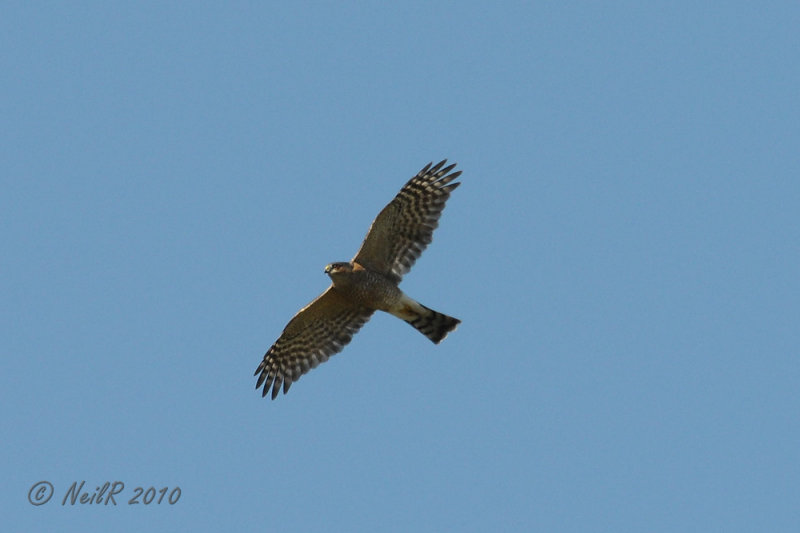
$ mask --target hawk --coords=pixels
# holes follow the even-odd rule
[[[461,182],[453,182],[462,172],[451,172],[456,165],[445,166],[444,160],[435,165],[428,164],[416,175],[410,179],[395,197],[378,215],[369,229],[360,249],[351,261],[328,264],[323,271],[333,280],[327,290],[297,313],[289,322],[278,339],[265,354],[254,375],[258,376],[256,388],[263,386],[262,397],[270,393],[274,401],[282,387],[285,395],[293,383],[310,370],[340,351],[376,310],[385,311],[405,321],[438,345],[461,321],[433,310],[405,295],[398,285],[432,239],[432,235],[451,192],[459,186]]]

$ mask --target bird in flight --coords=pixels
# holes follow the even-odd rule
[[[293,383],[310,370],[340,351],[377,310],[385,311],[405,321],[438,345],[461,321],[433,310],[408,297],[398,286],[403,275],[407,273],[432,239],[432,235],[451,192],[459,186],[461,182],[453,182],[462,171],[451,172],[456,165],[445,166],[444,160],[435,165],[428,164],[416,175],[410,179],[395,197],[378,215],[369,229],[360,249],[351,261],[328,264],[323,271],[333,280],[327,290],[297,313],[289,322],[278,339],[267,351],[255,372],[257,389],[263,386],[262,397],[270,393],[274,401],[282,387],[285,395]]]

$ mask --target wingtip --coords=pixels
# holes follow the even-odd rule
[[[433,174],[438,173],[444,164],[446,164],[447,160],[448,159],[444,159],[429,169],[428,173]]]

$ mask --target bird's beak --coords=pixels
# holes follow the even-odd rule
[[[324,270],[324,273],[329,274],[332,269],[332,267],[329,263],[328,266],[327,264]]]

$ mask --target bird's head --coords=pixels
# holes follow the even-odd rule
[[[352,272],[353,269],[351,264],[346,262],[339,262],[326,265],[324,272],[330,276],[333,276],[339,274],[344,274]]]

